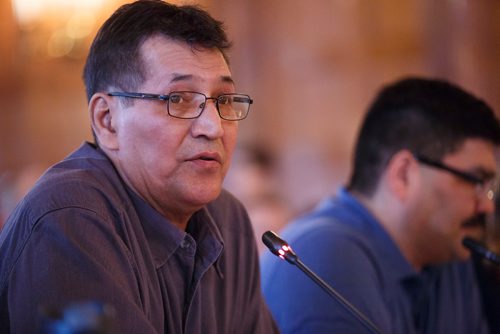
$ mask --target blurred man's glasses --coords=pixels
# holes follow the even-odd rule
[[[459,170],[449,166],[441,162],[430,159],[417,154],[413,156],[415,156],[416,160],[425,165],[445,171],[450,173],[454,175],[467,182],[476,186],[476,192],[479,197],[486,196],[490,201],[494,198],[498,192],[499,185],[497,178],[482,178],[478,176],[471,173]]]
[[[193,119],[199,117],[202,113],[206,105],[207,100],[214,100],[219,115],[223,120],[238,121],[246,118],[253,100],[248,95],[242,94],[222,94],[216,97],[208,97],[201,93],[189,91],[174,91],[166,95],[149,94],[145,93],[117,92],[111,92],[107,95],[114,96],[130,98],[160,100],[166,102],[167,111],[170,116],[183,119]]]

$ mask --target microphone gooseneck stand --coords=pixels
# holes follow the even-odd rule
[[[342,296],[311,270],[302,262],[288,244],[275,233],[271,231],[267,231],[262,236],[262,240],[272,253],[279,257],[296,266],[317,284],[326,292],[343,306],[347,310],[353,315],[368,329],[373,333],[381,334],[382,333],[378,327],[372,322],[360,311],[356,307],[350,303]]]

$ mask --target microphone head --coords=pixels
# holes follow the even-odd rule
[[[500,256],[496,254],[490,250],[483,244],[481,242],[469,237],[465,237],[462,241],[462,244],[471,251],[472,254],[477,255],[494,263],[497,265],[500,265]]]
[[[462,241],[463,246],[464,246],[470,250],[472,251],[475,249],[479,246],[477,242],[473,239],[469,237],[465,237]]]
[[[297,262],[298,258],[296,254],[288,244],[288,243],[279,237],[275,232],[271,231],[266,231],[262,236],[262,240],[264,244],[268,247],[271,252],[282,259],[286,260],[290,263],[294,264]]]

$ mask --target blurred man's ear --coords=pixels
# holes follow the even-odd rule
[[[411,187],[415,181],[414,177],[414,173],[418,164],[411,152],[407,150],[402,150],[393,155],[393,156],[390,160],[386,169],[386,175],[389,188],[395,196],[402,200],[406,199],[411,191]]]
[[[112,102],[110,97],[103,93],[95,93],[92,97],[89,103],[89,112],[92,128],[101,148],[111,150],[117,150],[118,148],[117,134],[114,125],[114,118],[113,120],[115,106]]]

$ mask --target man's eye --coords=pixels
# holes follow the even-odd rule
[[[228,96],[219,96],[218,101],[219,104],[229,104],[231,102],[231,98]]]
[[[169,97],[169,101],[172,103],[176,104],[177,103],[181,103],[183,100],[181,95],[170,95]]]

